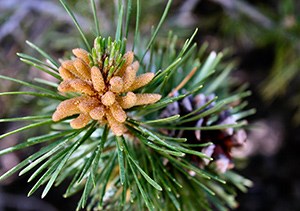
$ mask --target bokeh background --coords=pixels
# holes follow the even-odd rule
[[[257,108],[257,113],[247,119],[253,125],[249,131],[248,142],[242,151],[236,152],[240,158],[249,157],[238,166],[237,171],[253,181],[254,185],[247,194],[241,193],[238,198],[240,204],[238,210],[254,210],[291,211],[300,210],[300,135],[300,53],[300,1],[294,0],[174,0],[168,17],[159,35],[161,40],[167,36],[168,30],[172,30],[183,41],[193,32],[195,27],[200,28],[195,40],[200,45],[206,42],[209,44],[209,50],[220,51],[225,49],[228,53],[225,59],[233,61],[237,66],[232,74],[234,79],[248,85],[253,94],[248,100],[249,106]],[[24,52],[32,55],[36,53],[25,44],[26,39],[33,42],[56,58],[63,57],[66,51],[79,45],[78,34],[71,20],[60,4],[58,0],[0,0],[0,74],[30,81],[39,78],[50,80],[47,76],[20,62],[16,55],[17,52]],[[66,187],[61,186],[52,190],[45,199],[41,201],[39,192],[29,198],[25,197],[31,186],[26,182],[27,176],[20,177],[16,175],[0,184],[0,210],[74,210],[78,196],[66,200],[62,196]],[[39,106],[32,97],[0,97],[0,118],[22,116],[30,114]],[[157,24],[166,2],[155,0],[149,1],[141,0],[142,9],[141,26],[141,34],[148,32],[152,25]],[[115,12],[113,5],[114,1],[96,1],[99,8],[99,15],[101,31],[105,36],[112,34],[113,16]],[[92,20],[92,13],[85,0],[73,1],[69,0],[85,32],[93,37]],[[0,157],[0,173],[5,172],[37,149],[32,147],[31,151],[23,151],[10,154]],[[0,149],[16,144],[37,131],[30,133],[13,135],[0,142]],[[0,85],[0,92],[16,90],[24,88],[12,83],[1,80]],[[15,123],[0,123],[0,134],[21,126]]]

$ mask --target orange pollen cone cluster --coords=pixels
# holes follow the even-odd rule
[[[104,72],[96,66],[89,67],[90,60],[87,51],[77,48],[72,51],[76,58],[72,60],[63,61],[59,69],[59,72],[63,80],[58,87],[59,91],[64,93],[71,92],[79,93],[81,95],[64,101],[58,105],[52,117],[53,121],[59,121],[67,117],[78,114],[79,116],[74,119],[70,122],[71,128],[78,129],[85,127],[91,120],[97,120],[101,124],[108,124],[112,131],[117,136],[122,136],[127,130],[125,124],[127,117],[125,110],[135,106],[142,105],[153,104],[161,99],[161,95],[149,93],[140,94],[132,92],[148,84],[154,77],[154,73],[146,73],[138,76],[136,75],[140,65],[137,61],[133,62],[134,57],[134,53],[130,51],[124,54],[123,58],[124,62],[120,68],[111,75]]]

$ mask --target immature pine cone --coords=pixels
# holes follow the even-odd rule
[[[132,92],[149,83],[153,79],[154,74],[149,72],[138,76],[136,74],[139,68],[138,61],[133,62],[134,57],[134,53],[130,51],[124,54],[123,59],[123,64],[114,70],[111,75],[111,69],[115,67],[114,61],[110,62],[111,66],[107,68],[103,68],[104,61],[109,55],[102,56],[102,61],[98,61],[99,65],[89,66],[90,61],[88,52],[82,49],[77,48],[72,51],[76,58],[72,60],[67,60],[62,62],[59,72],[63,80],[58,87],[59,92],[72,92],[79,93],[80,96],[63,101],[58,106],[52,117],[53,121],[57,121],[76,114],[80,115],[72,120],[70,124],[72,128],[77,129],[82,128],[88,124],[91,119],[96,120],[101,124],[108,124],[115,135],[120,136],[127,132],[124,123],[127,117],[125,110],[134,106],[152,104],[160,100],[161,95],[157,94],[139,94]]]
[[[165,131],[170,136],[187,138],[187,144],[195,144],[212,142],[212,145],[205,147],[194,147],[193,149],[200,151],[215,160],[211,163],[215,165],[217,171],[223,173],[234,167],[234,166],[231,154],[232,149],[242,147],[247,138],[246,132],[242,129],[227,128],[222,130],[197,130],[193,131],[185,130],[171,130]],[[204,94],[199,94],[195,96],[190,95],[179,101],[168,105],[166,109],[162,112],[161,117],[167,117],[178,114],[183,116],[203,106],[215,97],[214,95],[205,96]],[[191,122],[186,123],[182,126],[206,127],[207,126],[229,124],[235,124],[236,121],[230,112],[230,110],[225,110],[216,115],[217,119],[213,123],[209,123],[210,116],[206,116],[205,118],[201,118]],[[189,159],[194,163],[200,167],[203,167],[210,164],[210,161],[206,159],[203,160],[196,156],[190,155]],[[213,102],[203,110],[199,111],[196,115],[214,107],[215,103]]]

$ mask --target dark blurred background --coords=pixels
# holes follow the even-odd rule
[[[236,156],[244,160],[241,165],[237,165],[237,171],[254,182],[254,186],[245,194],[241,193],[238,198],[240,205],[238,210],[256,210],[289,211],[300,210],[300,174],[298,170],[300,162],[300,139],[299,135],[300,115],[300,41],[300,1],[294,0],[185,0],[174,0],[172,8],[160,35],[164,37],[170,29],[183,40],[190,36],[195,27],[200,28],[195,41],[200,45],[205,42],[209,42],[209,50],[220,51],[224,49],[230,52],[226,58],[235,61],[236,67],[231,76],[250,87],[254,95],[248,98],[249,106],[257,108],[257,113],[248,119],[252,126],[249,132],[249,140],[242,151],[236,152]],[[25,40],[30,40],[56,58],[62,57],[66,51],[80,45],[79,36],[69,17],[57,0],[0,0],[0,74],[31,81],[35,78],[51,79],[37,71],[29,71],[29,67],[20,62],[16,55],[17,52],[25,52],[32,55],[37,55],[25,44]],[[27,183],[26,176],[19,177],[15,175],[0,185],[0,210],[42,210],[74,210],[78,196],[68,199],[62,197],[66,187],[61,186],[52,190],[45,200],[41,200],[38,193],[28,199],[26,195],[32,185]],[[38,106],[32,97],[0,97],[0,118],[28,115]],[[155,0],[149,1],[141,0],[143,14],[141,18],[141,33],[149,31],[151,25],[156,24],[160,17],[166,2]],[[91,10],[85,1],[69,1],[85,31],[93,37]],[[100,9],[99,16],[102,34],[107,35],[113,31],[112,25],[113,1],[96,1]],[[31,153],[22,151],[0,157],[0,173],[7,171]],[[0,142],[0,149],[16,144],[32,134],[28,133],[11,136]],[[24,89],[15,84],[1,80],[0,87],[1,91]],[[18,127],[18,124],[1,123],[0,134]],[[244,157],[249,157],[245,162]]]

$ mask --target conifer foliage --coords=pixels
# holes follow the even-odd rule
[[[251,182],[231,170],[234,162],[230,152],[233,147],[242,146],[246,138],[246,134],[243,128],[247,123],[242,119],[254,112],[254,109],[244,110],[247,104],[242,101],[251,93],[243,87],[232,89],[229,74],[232,69],[232,65],[221,61],[224,53],[207,52],[205,44],[199,48],[192,42],[198,30],[178,48],[177,36],[170,32],[163,42],[158,38],[158,34],[173,1],[168,1],[158,25],[146,36],[141,37],[139,32],[141,9],[141,1],[137,0],[135,15],[132,15],[132,0],[117,3],[116,7],[118,11],[114,38],[104,38],[100,32],[95,1],[91,0],[91,12],[94,16],[96,34],[93,46],[78,23],[70,7],[64,0],[59,0],[77,28],[84,47],[74,46],[72,57],[58,60],[47,54],[47,49],[42,49],[30,42],[26,43],[39,53],[40,57],[36,58],[26,54],[18,54],[23,61],[52,76],[57,83],[44,81],[34,82],[27,82],[1,75],[0,79],[13,81],[33,90],[21,92],[17,91],[0,93],[0,95],[34,95],[41,104],[47,105],[47,109],[40,109],[35,116],[1,119],[0,122],[30,121],[26,126],[0,135],[0,140],[13,134],[44,126],[50,130],[46,134],[32,137],[25,141],[0,151],[0,155],[22,150],[34,145],[41,144],[41,149],[34,153],[0,177],[1,181],[19,171],[19,175],[31,173],[29,180],[34,184],[28,195],[33,194],[38,188],[43,188],[42,198],[46,195],[52,187],[68,181],[69,185],[64,196],[69,197],[81,191],[82,195],[78,203],[78,209],[129,210],[210,210],[214,209],[223,210],[236,207],[235,197],[238,190],[246,191]],[[135,20],[135,30],[131,31],[129,24]]]

